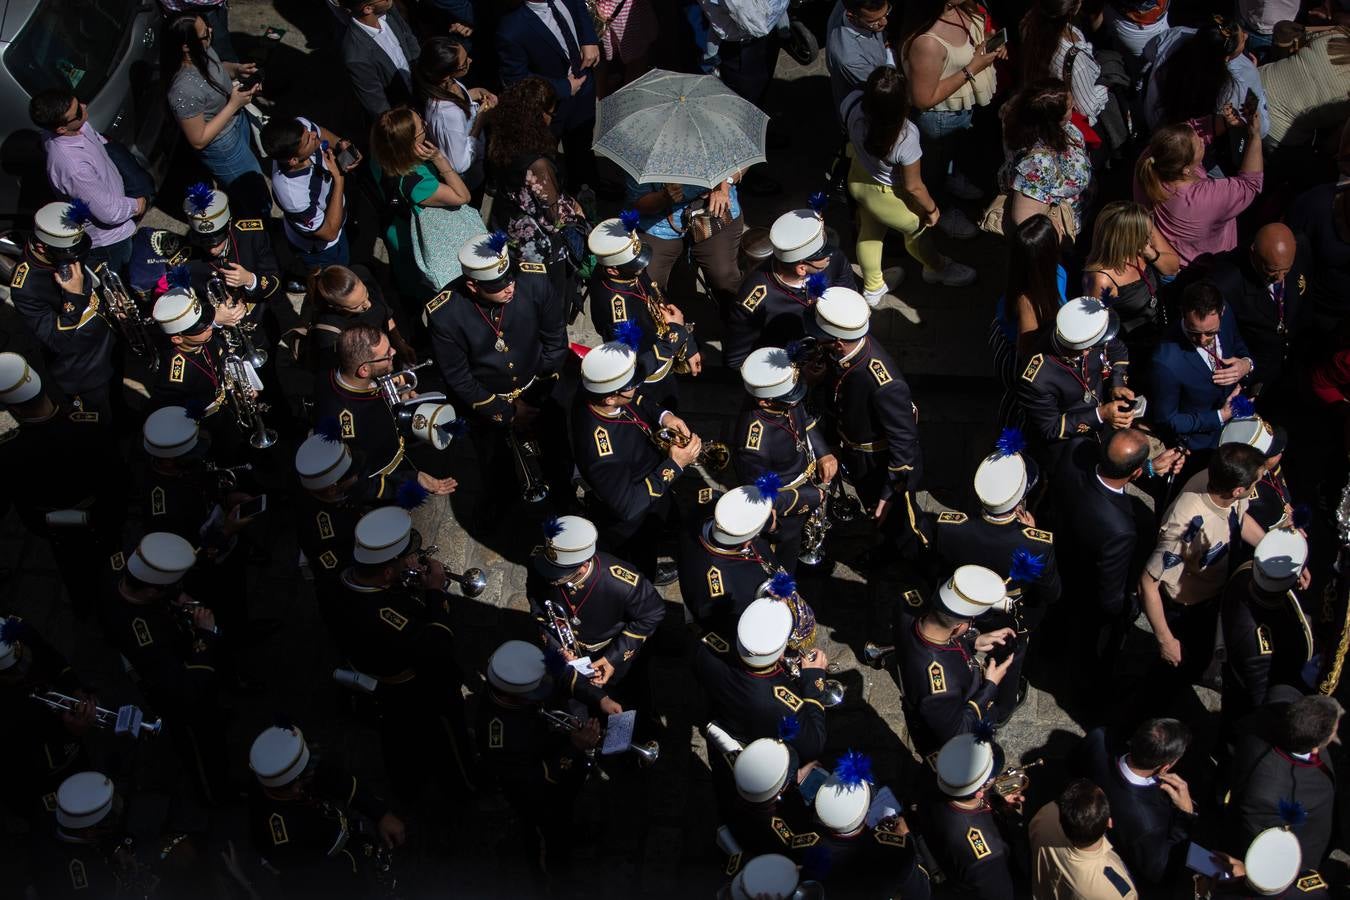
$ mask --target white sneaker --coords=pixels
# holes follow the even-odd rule
[[[864,291],[863,296],[870,308],[877,308],[883,300],[889,293],[889,288],[885,286],[875,291]]]
[[[952,287],[963,287],[974,283],[977,277],[976,270],[969,266],[953,261],[948,261],[947,265],[940,269],[931,269],[924,267],[922,275],[925,282],[929,284],[939,284]]]
[[[979,200],[984,196],[983,191],[958,171],[954,171],[946,178],[945,187],[947,192],[959,199],[969,201]]]
[[[978,230],[961,209],[949,207],[941,212],[938,227],[949,237],[963,240],[973,238],[977,235]]]

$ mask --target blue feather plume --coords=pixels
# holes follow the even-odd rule
[[[781,488],[782,482],[781,477],[776,473],[769,470],[759,475],[755,480],[754,485],[761,499],[771,501],[775,498]]]
[[[1296,800],[1290,799],[1281,799],[1278,804],[1278,811],[1281,819],[1290,829],[1295,829],[1303,825],[1308,820],[1308,815],[1304,806]]]
[[[1246,419],[1255,417],[1255,409],[1253,401],[1249,398],[1240,394],[1230,402],[1230,408],[1233,419]]]
[[[973,726],[971,732],[977,743],[993,743],[995,732],[995,728],[993,724],[986,720],[979,720]]]
[[[295,726],[289,715],[283,712],[278,712],[273,717],[273,726],[288,731],[295,731]]]
[[[781,571],[772,576],[769,587],[770,593],[777,597],[785,599],[792,597],[797,591],[795,580],[791,574],[785,571]]]
[[[1009,577],[1012,582],[1028,583],[1037,581],[1044,571],[1046,564],[1046,556],[1042,554],[1033,554],[1024,548],[1018,548],[1012,554]]]
[[[12,646],[20,642],[23,636],[25,626],[21,619],[14,617],[6,617],[0,623],[0,642],[8,644]]]
[[[509,238],[506,232],[501,230],[497,230],[488,235],[487,241],[487,245],[494,253],[499,253],[506,247],[509,242]]]
[[[439,431],[446,436],[453,439],[461,438],[467,434],[470,426],[467,420],[460,416],[445,423],[441,423],[436,426]]]
[[[196,182],[187,189],[186,200],[195,213],[202,214],[206,212],[210,206],[214,195],[214,190],[206,182]]]
[[[791,341],[784,350],[789,360],[792,364],[800,365],[808,361],[815,349],[816,342],[813,338]]]
[[[187,265],[178,265],[170,268],[166,274],[166,279],[167,283],[171,289],[178,289],[187,290],[191,288],[192,283],[191,270]]]
[[[1026,440],[1020,429],[1013,427],[1003,429],[995,445],[997,454],[1002,457],[1010,456],[1021,453],[1026,448]]]
[[[209,405],[205,400],[196,397],[186,399],[183,406],[186,416],[196,422],[200,422],[206,417]]]
[[[625,230],[631,233],[638,229],[640,221],[640,213],[635,209],[628,208],[620,211],[619,218]]]
[[[87,203],[79,198],[73,198],[68,205],[66,210],[62,217],[62,222],[68,227],[80,227],[93,221],[93,215]]]
[[[337,417],[332,415],[322,417],[315,423],[314,433],[330,443],[339,442],[342,437],[342,427]]]
[[[616,324],[614,329],[615,340],[626,345],[635,352],[640,349],[644,335],[641,326],[632,321],[623,321]]]
[[[415,478],[403,481],[397,488],[395,498],[398,506],[410,511],[422,505],[430,495],[430,492],[419,483]]]
[[[814,299],[818,299],[830,286],[828,278],[824,273],[815,273],[808,277],[806,284],[807,295]]]
[[[1291,521],[1294,528],[1301,530],[1305,529],[1310,525],[1312,517],[1312,512],[1309,504],[1296,504],[1292,509]]]
[[[550,539],[557,537],[565,529],[559,518],[555,516],[548,519],[543,523],[543,532],[546,537]]]
[[[800,733],[800,722],[796,716],[789,714],[781,717],[778,724],[778,736],[781,741],[785,742],[789,742],[795,739]]]
[[[873,783],[872,763],[869,756],[849,749],[838,759],[833,773],[836,780],[841,784],[847,787],[856,787],[865,783]]]
[[[824,211],[828,204],[828,195],[822,191],[817,191],[809,196],[808,201],[810,208],[818,214],[823,214]]]

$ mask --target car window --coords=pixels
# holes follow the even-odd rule
[[[121,58],[127,44],[126,31],[136,19],[138,0],[41,0],[2,57],[7,69],[30,96],[42,90],[55,87],[69,87],[80,100],[88,102],[98,93]]]

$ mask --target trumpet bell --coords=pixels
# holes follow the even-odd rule
[[[703,443],[703,448],[698,461],[705,467],[715,472],[720,472],[726,469],[730,462],[730,449],[725,443],[714,441],[708,441]]]
[[[459,584],[462,595],[468,598],[475,598],[479,596],[486,590],[488,582],[485,574],[482,569],[475,567],[467,570],[455,579]]]
[[[839,679],[825,679],[823,688],[818,699],[822,706],[828,709],[838,706],[844,702],[846,692],[845,687]]]
[[[257,430],[250,436],[249,441],[250,445],[256,449],[265,449],[274,445],[278,439],[278,434],[274,429],[264,428]]]
[[[652,766],[658,761],[660,754],[660,748],[657,741],[653,740],[642,744],[635,743],[630,746],[631,751],[638,756],[637,762],[640,768],[646,768]]]

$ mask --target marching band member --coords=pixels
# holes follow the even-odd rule
[[[763,533],[774,513],[775,490],[771,474],[762,485],[744,486],[725,493],[715,503],[712,516],[698,524],[697,529],[682,542],[679,558],[681,598],[690,615],[705,631],[728,635],[733,633],[737,619],[757,596],[761,587],[778,572],[784,571]]]
[[[134,846],[123,823],[123,799],[107,776],[97,771],[83,771],[71,775],[62,782],[55,796],[53,829],[37,843],[33,868],[41,898],[73,898],[147,895],[158,879],[136,859]]]

